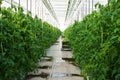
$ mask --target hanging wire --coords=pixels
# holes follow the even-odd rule
[[[30,6],[31,16],[32,14],[32,0],[30,0]]]
[[[11,0],[11,7],[12,9],[13,1],[13,0]]]
[[[70,10],[71,1],[69,0],[68,3],[68,5],[66,13],[65,22],[66,20]]]
[[[11,0],[2,0],[10,4],[11,4],[11,1],[13,5],[17,6],[20,5],[16,2]]]
[[[1,40],[0,47],[1,45],[1,51],[3,55],[3,44]],[[1,36],[3,34],[2,31],[3,27],[1,22],[0,24],[1,26],[0,25],[1,31]],[[0,11],[1,12],[1,5],[2,1],[0,4]],[[0,13],[1,15],[2,17],[2,14]],[[2,39],[3,39],[3,38],[2,37]]]
[[[91,6],[90,1],[90,0],[88,0],[88,9],[89,7],[88,11],[89,9],[88,14],[90,14],[91,7],[89,6]]]
[[[76,5],[74,5],[73,10],[72,9],[70,16],[69,14],[69,18],[73,18],[71,17],[76,13],[74,12],[78,10],[76,9],[78,9],[81,2],[81,0],[80,0],[76,2]],[[68,20],[69,20],[69,19],[68,18]]]
[[[28,0],[26,2],[27,12],[28,14]]]
[[[59,22],[56,15],[54,10],[49,0],[42,0],[42,1],[52,16],[56,21],[59,25]]]
[[[41,0],[42,10],[42,21],[41,19],[42,25],[42,32],[41,30],[42,36],[42,41],[43,41],[43,35],[44,37],[43,32],[43,27],[44,29],[43,25],[44,27],[43,22],[43,2]],[[43,43],[43,42],[42,42],[42,43]]]
[[[81,0],[69,0],[68,2],[67,13],[66,11],[65,23],[67,20],[71,20],[69,18],[73,19],[72,18],[72,17],[75,12],[78,8],[81,2]]]
[[[20,0],[19,1],[19,7],[21,4]]]
[[[92,1],[92,12],[93,10],[93,3],[94,5],[93,0]]]
[[[19,5],[20,4],[14,1],[12,1],[12,5],[15,5],[17,8]],[[11,1],[9,0],[2,0],[8,3],[9,4],[11,4]],[[24,6],[23,9],[27,11],[27,10]]]
[[[74,13],[74,9],[77,2],[77,0],[73,0],[69,13],[68,17],[69,16],[70,16],[73,11]]]
[[[37,15],[36,9],[37,3],[36,5],[37,1],[38,0],[35,0],[35,15]]]
[[[49,0],[48,0],[48,4],[49,2],[51,9],[52,7],[53,13],[58,23],[58,20],[54,10],[52,6],[52,5]]]
[[[85,9],[87,15],[87,0],[85,1],[86,11]]]

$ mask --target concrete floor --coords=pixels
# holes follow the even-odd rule
[[[50,47],[50,48],[46,50],[47,56],[52,56],[53,58],[53,60],[51,61],[43,61],[39,62],[39,65],[44,65],[42,66],[47,65],[52,66],[51,68],[47,69],[38,69],[38,72],[34,74],[40,74],[42,72],[48,73],[51,75],[46,78],[37,77],[29,79],[30,80],[84,80],[83,77],[75,76],[65,76],[66,74],[70,75],[68,74],[79,74],[80,76],[80,69],[77,67],[71,64],[70,64],[67,62],[63,60],[62,61],[62,57],[65,57],[72,58],[72,54],[71,51],[61,51],[61,47],[62,45],[61,41],[62,41],[61,37],[58,39],[59,43],[56,43]]]

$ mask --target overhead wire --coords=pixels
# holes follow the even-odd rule
[[[73,8],[73,11],[71,13],[69,17],[70,18],[75,14],[75,10],[76,12],[81,2],[81,0],[79,0],[79,2],[78,0],[76,4]]]
[[[70,0],[68,2],[67,12],[66,10],[65,22],[69,14],[71,2]]]
[[[53,17],[55,19],[56,19],[54,15],[52,10],[51,9],[49,4],[44,1],[46,0],[43,0],[43,2],[46,7]]]
[[[78,0],[71,0],[71,4],[72,3],[69,9],[69,14],[65,16],[67,16],[66,19],[67,20],[69,16],[70,16],[73,11],[74,13],[74,8],[77,1]]]
[[[16,6],[20,5],[17,3],[18,2],[12,1],[12,4]],[[10,4],[11,4],[11,0],[2,0],[4,1]]]
[[[48,10],[51,14],[58,24],[59,24],[59,22],[56,15],[54,10],[49,0],[42,0],[42,1]],[[12,1],[12,5],[15,5],[17,7],[21,4],[14,1]],[[2,0],[4,1],[10,4],[11,4],[11,0]],[[23,8],[23,9],[27,11],[29,10],[24,7]]]
[[[14,1],[12,1],[12,5],[17,6],[15,7],[21,6],[18,4],[21,4]],[[11,4],[11,1],[9,0],[2,0],[8,3],[9,4]],[[24,6],[23,9],[27,11],[27,10]]]
[[[65,23],[67,20],[71,20],[68,18],[72,18],[75,12],[79,6],[81,2],[81,0],[68,0],[68,5],[65,17]],[[59,25],[59,21],[58,20],[55,12],[50,1],[51,0],[42,0],[42,1],[52,16],[56,21]],[[19,4],[17,2],[13,1],[12,0],[13,5],[18,6]],[[10,0],[3,0],[6,1],[7,3],[11,3]],[[22,8],[25,10],[28,10],[24,8]]]
[[[67,20],[71,20],[69,18],[73,19],[72,18],[75,12],[78,8],[81,2],[81,0],[69,0],[68,2],[67,13],[66,11],[65,23]],[[71,3],[72,3],[72,4],[71,5]]]
[[[56,14],[52,6],[52,5],[49,0],[48,1],[53,11],[53,13],[57,22],[59,23],[58,19],[57,18]]]
[[[52,16],[56,21],[59,25],[59,22],[56,15],[54,10],[49,0],[42,0],[42,1]]]

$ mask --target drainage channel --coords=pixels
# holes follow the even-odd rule
[[[62,73],[52,73],[50,77],[53,78],[66,77],[72,77],[75,76],[80,77],[82,76],[78,74],[74,74]]]
[[[27,80],[37,77],[46,78],[50,75],[47,73],[41,72],[43,73],[37,74],[31,74],[27,75],[25,80]]]
[[[38,66],[38,69],[51,69],[52,67],[48,65],[43,65],[45,66]]]

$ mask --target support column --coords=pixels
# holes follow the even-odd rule
[[[13,0],[11,0],[11,9],[13,5]]]
[[[36,14],[36,0],[35,1],[35,16]]]
[[[19,7],[21,5],[20,0],[19,1]]]
[[[92,1],[92,10],[90,11],[93,11],[94,5],[94,4],[93,0]]]
[[[27,14],[28,12],[28,0],[27,1],[26,3],[27,7]]]
[[[30,5],[31,17],[32,15],[32,0],[30,0]]]

